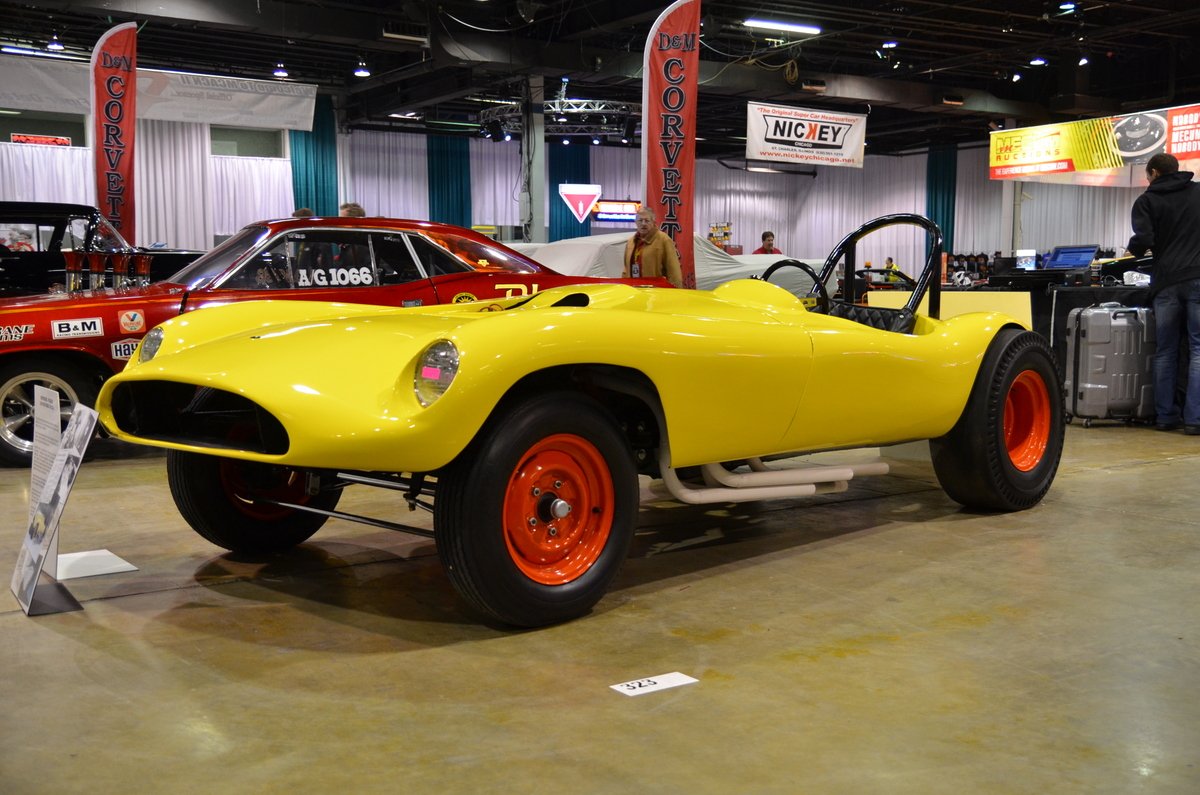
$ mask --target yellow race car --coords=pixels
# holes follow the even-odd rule
[[[103,424],[117,438],[166,448],[171,491],[183,516],[199,534],[221,547],[245,553],[277,552],[306,541],[335,511],[340,494],[350,483],[390,487],[434,514],[434,537],[451,579],[466,601],[485,614],[512,625],[535,626],[581,616],[603,596],[627,554],[638,514],[638,473],[659,477],[674,498],[694,504],[789,498],[844,489],[852,477],[886,471],[886,465],[785,467],[779,463],[790,454],[930,440],[934,469],[949,497],[974,509],[1012,511],[1036,505],[1053,482],[1065,432],[1062,388],[1048,343],[1003,314],[981,313],[939,320],[936,264],[942,234],[920,215],[894,215],[867,223],[839,243],[803,297],[768,282],[775,272],[799,262],[773,264],[762,280],[737,280],[706,291],[595,284],[559,287],[522,298],[406,309],[306,302],[248,302],[197,311],[168,321],[148,333],[126,369],[106,383],[97,402]],[[931,254],[905,309],[883,309],[828,298],[823,287],[863,235],[896,223],[927,229]],[[867,410],[862,395],[886,396],[888,412]],[[929,316],[915,311],[928,292]]]

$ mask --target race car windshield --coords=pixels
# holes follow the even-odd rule
[[[266,226],[253,225],[245,228],[173,275],[166,281],[186,285],[187,289],[192,290],[209,286],[215,279],[224,273],[247,252],[256,248],[263,242],[268,233]]]

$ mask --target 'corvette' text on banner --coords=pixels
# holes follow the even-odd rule
[[[642,117],[642,168],[646,186],[646,207],[655,211],[661,229],[674,240],[679,253],[684,287],[695,287],[694,245],[695,142],[700,8],[700,0],[677,0],[658,17],[649,34],[644,55]]]
[[[747,103],[747,135],[746,159],[863,168],[866,116],[796,107]]]
[[[131,244],[135,244],[134,195],[134,140],[137,84],[136,45],[137,24],[130,22],[113,27],[100,38],[93,50],[91,62],[92,87],[93,143],[95,163],[97,203],[101,211]]]

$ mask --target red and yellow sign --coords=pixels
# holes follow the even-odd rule
[[[92,86],[92,104],[97,202],[101,211],[131,244],[135,243],[134,160],[134,143],[137,83],[136,48],[137,23],[131,22],[115,26],[104,34],[93,49],[91,64]]]
[[[1200,157],[1200,104],[1145,112],[1009,130],[998,130],[991,134],[989,166],[991,179],[1010,179],[1040,175],[1109,169],[1147,162],[1155,153],[1166,152],[1185,160]]]

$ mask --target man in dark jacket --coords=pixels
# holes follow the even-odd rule
[[[1178,159],[1168,154],[1157,154],[1146,164],[1146,173],[1151,185],[1134,203],[1132,211],[1133,234],[1128,245],[1129,253],[1142,257],[1149,249],[1154,255],[1150,286],[1156,323],[1156,351],[1154,359],[1154,378],[1157,430],[1173,430],[1182,424],[1189,435],[1200,435],[1200,184],[1192,182],[1193,172],[1179,171]],[[1179,346],[1185,330],[1190,346],[1186,395],[1181,417],[1175,398],[1179,369]]]

